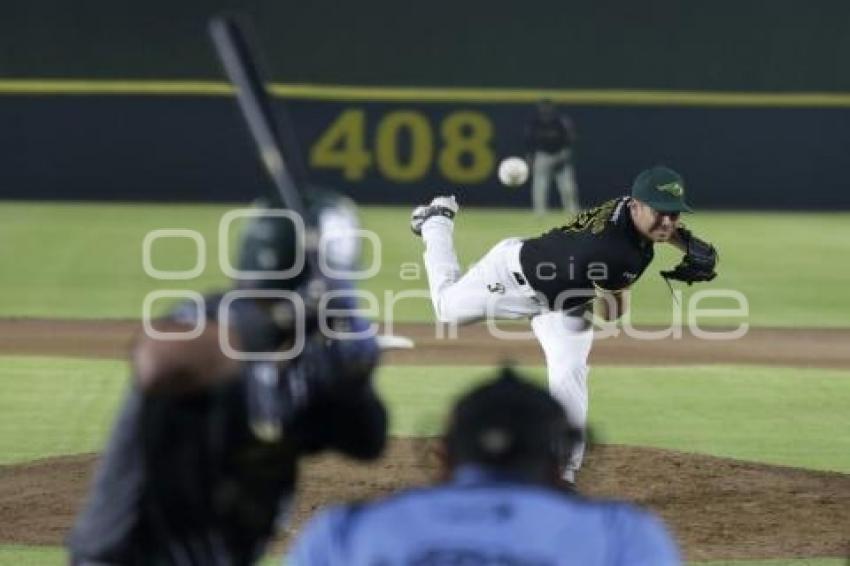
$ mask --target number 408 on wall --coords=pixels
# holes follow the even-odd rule
[[[430,173],[433,167],[450,182],[471,184],[483,181],[492,173],[495,159],[491,145],[494,129],[491,120],[483,113],[472,111],[458,111],[448,114],[434,127],[425,113],[412,110],[399,110],[386,113],[376,122],[372,144],[367,143],[366,113],[363,109],[352,108],[343,111],[312,145],[310,153],[310,166],[314,168],[337,169],[347,181],[362,181],[372,167],[390,181],[402,183],[419,181]]]

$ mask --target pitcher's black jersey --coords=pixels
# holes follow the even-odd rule
[[[526,240],[520,251],[521,266],[530,286],[545,297],[552,309],[568,309],[582,304],[593,298],[596,287],[614,291],[627,288],[639,278],[654,257],[653,243],[641,235],[634,226],[628,206],[630,197],[621,197],[606,202],[595,208],[580,213],[568,224],[551,230],[538,237]]]

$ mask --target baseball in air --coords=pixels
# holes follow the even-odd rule
[[[529,174],[529,167],[525,160],[519,157],[508,157],[499,163],[498,172],[498,177],[502,184],[509,187],[516,187],[521,185],[527,181]]]

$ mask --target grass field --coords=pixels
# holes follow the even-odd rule
[[[594,366],[591,379],[591,424],[603,442],[667,448],[776,464],[850,473],[850,370],[811,370],[716,365],[655,368]],[[221,215],[231,207],[187,205],[96,205],[0,203],[0,317],[93,318],[139,318],[144,294],[161,289],[207,290],[228,284],[218,267],[217,227]],[[750,301],[749,323],[756,326],[850,327],[850,297],[843,291],[850,276],[850,264],[835,259],[850,256],[850,214],[767,214],[701,213],[687,220],[693,229],[714,242],[721,252],[720,278],[701,288],[737,289]],[[9,356],[0,359],[0,465],[101,449],[128,381],[125,362]],[[451,399],[489,373],[487,368],[443,366],[438,374],[426,367],[389,366],[381,369],[378,384],[391,409],[394,435],[437,435]],[[377,233],[382,243],[381,271],[362,286],[382,298],[385,291],[425,290],[425,277],[404,279],[399,274],[421,264],[421,243],[408,233],[406,208],[372,207],[361,210],[363,225]],[[142,270],[142,240],[148,231],[160,228],[197,229],[207,244],[207,265],[200,277],[185,281],[156,281]],[[462,262],[470,263],[502,237],[533,235],[564,220],[553,214],[541,222],[525,211],[463,210],[457,224],[457,243]],[[668,289],[655,272],[679,260],[672,249],[659,248],[657,259],[635,290],[633,320],[639,324],[668,324],[673,306]],[[0,545],[0,564],[61,564],[65,556],[60,548]],[[194,263],[194,246],[189,240],[169,240],[153,246],[153,261],[158,269],[189,269]],[[718,566],[835,566],[846,563],[838,558],[700,563]],[[431,321],[431,305],[425,300],[400,301],[395,310],[396,320]],[[543,367],[526,368],[542,382]],[[717,319],[716,323],[737,324],[738,319]]]
[[[15,566],[43,566],[49,564],[56,565],[63,564],[66,559],[63,549],[55,547],[29,547],[17,545],[0,545],[0,565]],[[771,560],[745,561],[722,561],[692,562],[703,566],[846,566],[846,561],[839,559],[830,559]],[[276,566],[282,563],[279,558],[271,557],[262,562],[262,566]]]
[[[700,366],[657,368],[632,368],[595,366],[591,380],[592,409],[591,422],[602,442],[659,447],[785,465],[850,473],[850,436],[833,433],[850,430],[850,416],[845,407],[850,395],[850,371],[808,370],[726,366]],[[50,358],[3,357],[0,379],[0,464],[60,455],[95,451],[101,447],[127,382],[127,368],[124,362]],[[391,410],[391,433],[400,436],[432,436],[439,433],[451,400],[490,373],[485,368],[441,366],[439,373],[428,367],[389,366],[380,369],[378,385]],[[546,377],[543,367],[527,368],[541,384]],[[20,435],[20,429],[30,430],[32,434]]]
[[[16,545],[0,545],[0,565],[15,566],[38,566],[63,564],[66,559],[64,549],[56,547],[31,547]],[[767,560],[745,561],[708,561],[690,562],[689,564],[704,566],[846,566],[847,562],[842,559],[822,558],[824,559]],[[262,561],[262,566],[270,566],[282,564],[281,560],[276,557],[270,557]]]
[[[4,203],[0,207],[0,265],[15,267],[2,273],[3,294],[0,298],[0,316],[92,318],[139,318],[144,294],[157,289],[206,289],[227,284],[218,266],[217,229],[219,218],[230,207],[187,205],[96,205]],[[699,289],[734,289],[742,292],[750,302],[749,322],[755,326],[850,327],[850,298],[843,289],[850,276],[850,264],[834,260],[850,255],[850,214],[767,214],[701,213],[688,219],[694,230],[712,240],[721,252],[720,277]],[[424,274],[412,279],[400,277],[401,268],[421,263],[421,243],[408,232],[407,208],[370,207],[361,209],[364,226],[378,234],[382,245],[381,272],[362,286],[383,300],[383,291],[426,290]],[[158,281],[146,276],[142,267],[142,242],[147,231],[164,228],[197,229],[207,244],[207,267],[198,278],[186,281]],[[553,214],[541,222],[525,211],[464,209],[457,223],[457,244],[462,263],[468,265],[502,237],[533,235],[564,220]],[[669,322],[673,305],[667,287],[655,272],[678,261],[678,254],[668,246],[659,246],[656,261],[635,289],[633,322],[661,324]],[[194,245],[187,239],[161,241],[152,247],[153,264],[159,269],[187,270],[194,265]],[[401,300],[393,310],[396,320],[431,320],[431,305],[426,299]],[[738,323],[741,319],[717,319],[716,323]]]

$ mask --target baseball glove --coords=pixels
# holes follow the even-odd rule
[[[704,282],[713,280],[716,276],[715,268],[718,261],[718,253],[712,245],[694,236],[686,228],[678,228],[678,235],[686,245],[686,252],[681,262],[671,270],[659,272],[667,281],[674,280],[685,282],[690,285],[696,282]]]

